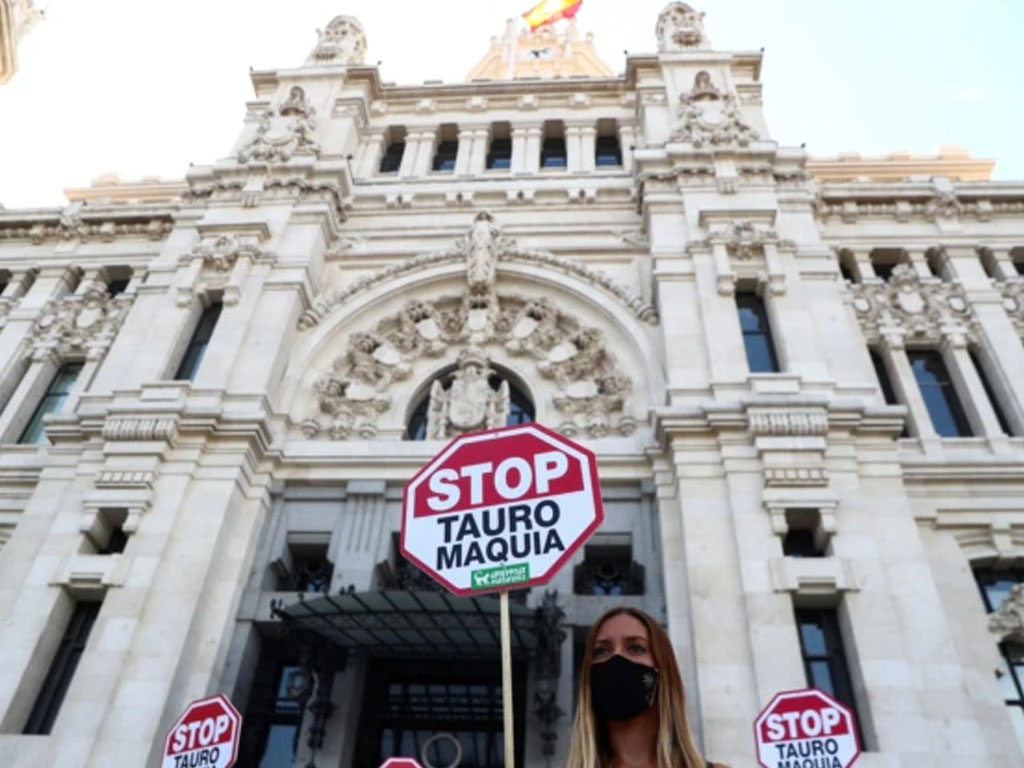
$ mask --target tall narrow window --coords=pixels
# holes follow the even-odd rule
[[[1005,703],[1009,712],[1019,744],[1024,750],[1024,646],[1011,642],[1005,642],[1000,645],[1000,651],[1003,658],[1004,668],[999,679],[1002,689]],[[1024,573],[1020,570],[996,570],[986,568],[975,570],[975,575],[986,610],[990,613],[997,611],[1013,586],[1024,581]]]
[[[884,361],[880,353],[874,349],[869,349],[869,353],[876,376],[885,401],[887,405],[898,405],[899,401],[896,395]],[[901,437],[909,437],[906,423],[904,423]]]
[[[93,625],[100,609],[100,602],[81,602],[76,604],[52,663],[23,730],[24,734],[46,734],[50,732],[71,682]]]
[[[595,165],[598,167],[620,167],[622,164],[622,155],[620,143],[617,136],[599,136],[596,141],[595,148]]]
[[[511,166],[511,161],[512,149],[511,140],[506,138],[495,138],[491,142],[486,161],[486,168],[494,170],[508,170]]]
[[[69,395],[82,368],[82,363],[70,363],[62,366],[55,375],[42,399],[37,406],[17,442],[23,444],[37,444],[43,442],[45,438],[43,419],[47,414],[59,411]]]
[[[856,718],[859,723],[851,678],[835,609],[795,609],[795,616],[799,632],[802,656],[808,685],[818,688],[833,696],[855,713]]]
[[[1004,434],[1009,435],[1013,434],[1010,428],[1009,423],[992,386],[987,375],[986,370],[976,349],[970,348],[970,355],[973,363],[986,394],[1002,430]]]
[[[542,143],[540,163],[541,168],[554,169],[567,168],[567,159],[566,144],[564,136],[564,126],[559,122],[550,122],[545,125],[545,136]]]
[[[779,368],[764,303],[759,297],[752,293],[737,293],[736,300],[749,369],[753,373],[778,372]]]
[[[390,143],[382,156],[379,168],[379,172],[383,174],[393,173],[397,173],[400,168],[406,145],[404,141],[397,140]]]
[[[940,353],[930,350],[908,351],[908,358],[927,408],[935,430],[941,437],[967,437],[973,435],[970,426]]]
[[[443,172],[452,172],[455,168],[458,149],[458,142],[450,140],[439,142],[433,161],[432,170]]]
[[[174,378],[178,380],[194,380],[211,339],[222,308],[221,302],[215,302],[205,309],[201,317],[176,374]]]

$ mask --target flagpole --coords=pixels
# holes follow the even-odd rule
[[[511,650],[509,606],[509,593],[507,589],[500,592],[500,622],[502,673],[503,707],[504,721],[504,768],[515,768],[515,748],[514,737]]]

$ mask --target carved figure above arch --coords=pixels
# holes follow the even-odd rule
[[[513,239],[505,235],[488,212],[480,212],[476,216],[468,232],[447,249],[425,253],[393,265],[360,279],[341,291],[328,291],[317,298],[311,307],[302,314],[298,324],[299,330],[307,330],[315,326],[335,308],[360,293],[389,280],[439,264],[461,262],[467,263],[469,293],[487,294],[472,287],[497,281],[499,264],[503,262],[520,262],[540,264],[577,277],[602,290],[626,306],[642,321],[656,326],[659,316],[653,305],[612,278],[577,261],[559,256],[548,251],[519,248]]]
[[[318,30],[318,41],[307,63],[330,64],[339,64],[349,66],[356,66],[364,64],[367,45],[365,32],[360,22],[355,17],[344,15],[334,17],[324,30]]]
[[[351,334],[344,354],[333,362],[331,371],[317,379],[313,386],[320,412],[303,422],[302,429],[308,437],[323,434],[335,439],[373,435],[376,416],[390,406],[386,393],[391,384],[409,376],[413,361],[452,353],[459,345],[468,345],[460,354],[458,383],[468,392],[480,371],[487,369],[487,347],[500,347],[509,355],[535,360],[537,374],[558,386],[552,404],[566,418],[559,428],[568,433],[585,433],[592,436],[632,433],[637,424],[628,411],[628,397],[632,384],[609,351],[601,330],[584,326],[577,319],[555,307],[547,298],[498,293],[494,265],[516,249],[512,241],[504,237],[489,214],[478,214],[469,233],[451,250],[466,262],[466,287],[460,294],[407,301],[398,312],[379,321],[374,328]],[[442,420],[446,434],[453,428],[480,428],[499,417],[488,401],[485,415],[467,427],[464,418],[451,419],[451,403],[442,392],[431,392],[431,410],[437,403],[438,415],[431,434],[436,434]]]
[[[710,42],[705,35],[703,21],[706,14],[694,10],[691,6],[682,2],[672,2],[667,5],[658,17],[656,32],[659,52],[670,52],[690,50],[710,47]]]

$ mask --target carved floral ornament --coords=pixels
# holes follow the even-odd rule
[[[558,389],[552,403],[565,419],[558,428],[566,434],[585,433],[594,437],[631,433],[637,424],[629,413],[627,400],[632,384],[607,348],[602,333],[556,308],[549,299],[497,292],[498,262],[513,255],[524,256],[485,211],[477,215],[469,231],[452,249],[411,260],[420,266],[458,258],[466,264],[466,284],[462,293],[430,300],[409,299],[398,313],[379,322],[373,329],[350,335],[345,354],[335,360],[331,370],[312,384],[320,412],[302,423],[303,433],[310,437],[323,434],[333,439],[374,436],[377,418],[391,406],[387,391],[392,383],[409,378],[413,362],[422,358],[450,355],[458,349],[459,367],[447,392],[436,381],[428,412],[428,434],[444,437],[502,421],[509,410],[507,391],[485,388],[489,367],[487,348],[499,347],[508,355],[532,360],[539,375],[553,381]],[[390,269],[358,283],[330,306],[406,270]],[[311,328],[330,308],[323,305],[299,327]],[[553,255],[536,251],[537,260],[557,259]]]
[[[262,115],[254,138],[238,154],[238,162],[245,163],[254,161],[275,162],[286,162],[296,155],[319,156],[320,148],[314,137],[316,128],[315,109],[308,103],[304,89],[295,84],[290,90],[288,97],[276,107],[266,109]]]
[[[780,238],[775,229],[765,226],[760,226],[748,220],[742,219],[731,221],[725,226],[710,233],[705,238],[689,241],[686,250],[709,249],[715,243],[721,243],[725,245],[729,255],[742,261],[748,261],[763,253],[764,246],[769,243],[785,249],[796,249],[795,241]]]
[[[186,265],[194,261],[201,261],[204,267],[214,272],[227,273],[233,268],[239,257],[248,257],[253,263],[264,262],[270,262],[274,261],[274,255],[265,251],[253,243],[241,241],[232,234],[222,234],[213,239],[202,242],[179,256],[179,264]]]
[[[119,330],[131,304],[131,297],[123,294],[112,297],[108,293],[106,284],[99,280],[91,280],[82,292],[50,300],[43,307],[28,337],[28,341],[35,354],[40,354],[53,349],[62,357],[84,356],[88,359],[99,359],[109,347]]]
[[[660,52],[683,51],[710,47],[710,42],[705,35],[703,21],[706,14],[696,11],[684,2],[672,2],[665,7],[657,19],[656,35]]]
[[[1024,643],[1024,584],[1015,584],[1004,599],[998,610],[988,617],[988,628],[991,633],[996,635],[1000,643],[1008,641],[1016,643]]]
[[[900,264],[895,267],[888,282],[882,284],[872,283],[851,284],[852,304],[868,341],[876,341],[889,330],[896,331],[908,341],[940,342],[945,334],[951,329],[966,333],[970,332],[973,325],[973,314],[962,288],[958,285],[939,281],[922,281],[910,265]]]
[[[745,147],[759,138],[758,132],[745,122],[741,114],[738,100],[733,93],[722,94],[713,83],[708,71],[701,71],[696,74],[692,91],[681,94],[676,123],[670,135],[670,141],[691,143],[697,149],[709,145],[716,148]]]

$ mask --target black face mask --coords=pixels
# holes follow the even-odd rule
[[[628,720],[640,714],[652,706],[657,696],[659,675],[656,668],[631,661],[617,654],[605,661],[591,665],[591,701],[595,716],[600,720]]]

